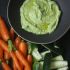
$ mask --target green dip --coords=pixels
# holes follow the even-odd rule
[[[58,6],[54,0],[25,0],[23,4],[20,8],[20,13],[21,21],[22,29],[23,29],[29,32],[39,35],[39,34],[42,35],[40,34],[45,34],[53,32],[56,28],[58,24],[59,19],[61,12],[62,11],[60,11]]]

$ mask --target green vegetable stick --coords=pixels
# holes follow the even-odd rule
[[[40,65],[39,62],[35,62],[33,65],[33,70],[39,70]]]
[[[66,61],[53,61],[52,63],[51,61],[50,69],[55,69],[64,67],[68,65],[68,62]]]
[[[62,55],[58,55],[60,56],[57,56],[51,59],[54,61],[59,61],[57,60],[63,61],[63,59]]]
[[[50,52],[52,51],[48,50],[41,53],[41,54],[43,61],[45,56],[45,55],[49,53],[52,53]]]
[[[35,48],[32,53],[33,57],[38,61],[40,61],[42,58],[41,54],[39,53],[37,48]]]
[[[57,69],[58,70],[68,70],[68,67],[65,67]]]

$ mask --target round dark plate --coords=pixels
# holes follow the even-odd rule
[[[23,3],[25,0],[9,0],[7,8],[7,17],[10,24],[14,29],[17,34],[26,40],[32,42],[39,44],[46,44],[51,43],[59,39],[60,38],[66,33],[70,26],[70,16],[69,12],[70,14],[70,8],[69,10],[70,4],[70,0],[56,0],[56,1],[59,5],[62,12],[61,18],[58,26],[56,30],[50,34],[38,35],[33,34],[26,31],[21,28],[20,17],[20,7]]]

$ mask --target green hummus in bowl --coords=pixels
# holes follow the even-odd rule
[[[21,7],[20,8],[20,16],[22,29],[23,29],[29,32],[39,35],[45,34],[49,33],[49,34],[53,32],[56,28],[58,25],[59,20],[61,13],[61,12],[58,5],[57,4],[54,0],[25,0]]]

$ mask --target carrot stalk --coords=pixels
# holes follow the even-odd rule
[[[8,47],[9,45],[8,50],[10,51],[14,50],[15,52],[16,49],[13,44],[11,40],[8,40]]]

